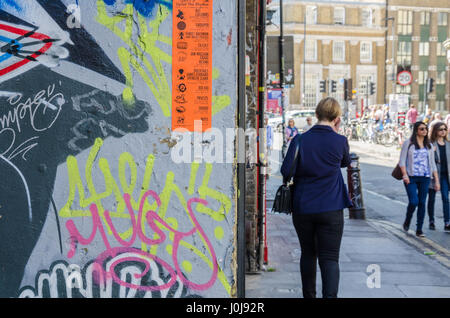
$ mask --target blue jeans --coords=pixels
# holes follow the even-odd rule
[[[449,224],[450,220],[449,196],[449,181],[447,175],[440,175],[440,181],[441,191],[440,189],[442,199],[443,207],[444,220],[445,224]],[[429,189],[428,209],[429,223],[435,223],[434,214],[434,208],[436,192],[434,189]]]
[[[414,212],[416,208],[418,209],[417,216],[417,231],[422,231],[425,215],[425,207],[428,190],[430,182],[430,177],[419,177],[413,176],[409,178],[411,182],[407,185],[404,183],[407,193],[409,202],[408,204],[406,217],[405,222],[409,225],[413,216]]]

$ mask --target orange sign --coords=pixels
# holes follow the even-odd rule
[[[212,28],[213,0],[173,0],[173,21],[172,82],[172,130],[179,128],[184,128],[190,131],[199,130],[200,125],[194,126],[194,121],[201,121],[201,131],[211,128],[212,114]]]

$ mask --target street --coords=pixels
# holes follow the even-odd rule
[[[345,223],[340,255],[340,269],[341,273],[339,297],[352,298],[401,298],[406,297],[431,298],[450,297],[450,270],[449,233],[443,232],[442,207],[440,196],[436,200],[435,212],[436,231],[428,231],[428,218],[425,219],[424,231],[427,237],[419,238],[415,236],[415,216],[407,235],[401,227],[406,212],[407,198],[402,184],[391,176],[392,169],[397,164],[399,149],[370,144],[365,144],[351,141],[349,151],[357,153],[360,158],[360,165],[366,221],[350,219],[348,210],[344,211]],[[271,212],[275,192],[283,180],[278,169],[281,162],[281,136],[278,132],[275,136],[275,142],[272,154],[272,168],[267,184],[267,230],[268,260],[265,270],[259,275],[246,275],[246,297],[293,298],[302,297],[299,264],[301,252],[297,237],[292,224],[291,216]],[[376,280],[372,281],[372,270],[379,270],[379,283],[376,287]],[[321,277],[317,273],[317,297],[321,296]],[[342,168],[344,180],[347,181],[347,170]]]
[[[422,252],[426,252],[431,249],[441,251],[448,259],[439,260],[450,267],[450,233],[444,231],[443,213],[441,196],[439,191],[436,195],[435,206],[435,218],[436,230],[428,230],[428,213],[426,213],[423,229],[426,237],[421,239],[415,238],[415,230],[417,211],[415,213],[407,237],[401,227],[404,221],[408,201],[406,192],[402,181],[394,179],[391,175],[393,169],[398,162],[400,151],[399,147],[387,147],[380,145],[353,141],[349,141],[350,151],[359,155],[360,170],[366,219],[399,237],[410,245],[414,245]],[[274,134],[274,146],[271,156],[273,177],[281,179],[279,172],[281,165],[282,134],[278,132]],[[347,169],[342,170],[345,183],[347,181]],[[273,200],[268,192],[268,200]]]

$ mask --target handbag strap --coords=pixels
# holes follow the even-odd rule
[[[288,182],[294,175],[294,168],[296,167],[298,159],[298,155],[300,150],[300,141],[302,134],[298,134],[292,141],[293,143],[295,140],[295,147],[294,158],[292,162],[291,166],[289,170],[290,174],[287,179]]]

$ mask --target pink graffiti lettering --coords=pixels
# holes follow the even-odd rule
[[[105,269],[105,278],[111,278],[120,285],[135,289],[149,291],[163,290],[171,287],[176,281],[178,277],[189,288],[196,290],[204,290],[210,288],[216,282],[218,271],[218,266],[215,252],[211,243],[203,229],[196,218],[192,208],[192,203],[197,203],[207,205],[207,201],[199,198],[191,198],[187,203],[187,207],[188,213],[194,226],[190,231],[186,232],[177,231],[166,222],[154,211],[149,210],[144,213],[144,204],[150,195],[156,202],[159,208],[161,201],[159,197],[154,191],[150,190],[145,193],[140,202],[139,212],[137,218],[137,220],[131,204],[129,194],[124,194],[124,198],[132,224],[132,235],[129,241],[122,239],[113,224],[109,211],[105,210],[104,215],[107,223],[120,247],[112,247],[109,241],[102,223],[100,217],[97,205],[93,204],[89,207],[92,215],[93,227],[91,234],[88,238],[84,238],[79,232],[72,219],[66,222],[66,227],[70,234],[71,240],[71,246],[67,257],[72,258],[75,254],[77,248],[77,244],[86,245],[90,244],[96,236],[98,230],[105,246],[106,250],[96,258],[95,262],[101,264],[110,257],[114,257],[123,253],[130,253],[141,255],[137,256],[120,258],[112,263],[109,269]],[[180,244],[180,242],[197,233],[201,236],[206,245],[212,261],[212,273],[210,279],[206,283],[200,284],[189,281],[182,273],[177,256]],[[171,278],[169,282],[163,285],[157,286],[140,286],[123,281],[118,277],[114,269],[119,263],[132,261],[137,262],[143,262],[145,265],[144,273],[135,275],[136,278],[141,278],[150,270],[149,259],[161,265],[169,274]],[[157,223],[169,231],[174,234],[172,253],[172,260],[174,268],[169,264],[156,256],[138,249],[131,247],[136,241],[137,237],[144,243],[150,245],[159,245],[166,241],[167,236],[157,224]],[[143,216],[149,226],[157,235],[157,239],[151,239],[145,235],[141,226]],[[103,280],[103,275],[100,275],[100,279]]]

